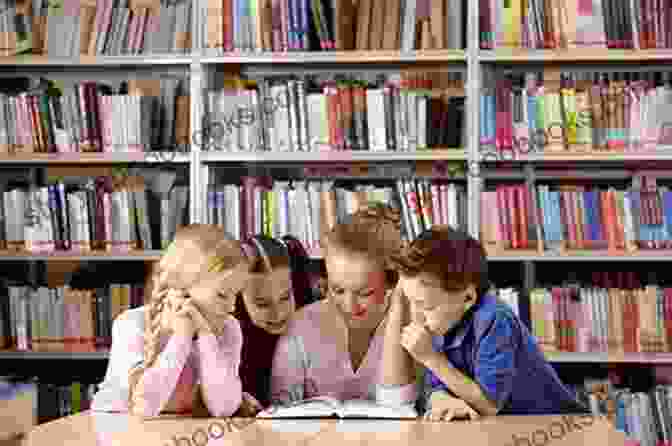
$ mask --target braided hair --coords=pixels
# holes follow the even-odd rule
[[[247,260],[239,243],[223,230],[215,225],[191,224],[178,229],[174,240],[164,252],[159,262],[154,266],[151,278],[151,293],[145,304],[144,353],[142,362],[131,369],[129,373],[129,413],[142,414],[144,399],[138,384],[143,373],[154,365],[160,353],[160,342],[162,330],[161,318],[165,300],[169,296],[186,298],[186,290],[196,283],[204,272],[220,272],[232,269],[241,265],[247,270]]]

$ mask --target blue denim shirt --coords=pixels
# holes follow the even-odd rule
[[[534,339],[527,328],[512,311],[509,306],[486,293],[457,326],[446,335],[433,337],[434,350],[445,354],[452,365],[479,384],[487,398],[497,406],[501,415],[585,413],[587,409],[577,399],[575,394],[561,382],[555,370],[548,364]],[[426,379],[431,391],[446,390],[452,393],[432,371],[427,368]]]

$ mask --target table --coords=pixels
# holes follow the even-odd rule
[[[606,419],[589,416],[497,416],[470,422],[432,422],[421,420],[353,420],[321,419],[281,420],[245,418],[226,419],[218,418],[191,418],[168,416],[145,421],[123,414],[96,413],[88,411],[37,426],[27,434],[25,446],[49,446],[54,444],[112,446],[258,446],[262,445],[285,446],[293,445],[310,446],[331,446],[385,444],[404,446],[412,445],[525,446],[593,446],[600,445],[623,446],[627,444],[623,433],[616,431]]]

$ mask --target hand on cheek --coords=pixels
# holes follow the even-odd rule
[[[433,349],[431,335],[424,326],[414,322],[402,328],[401,339],[401,345],[416,361],[424,365],[432,358],[435,353]]]
[[[190,318],[193,323],[195,332],[199,334],[209,333],[213,333],[213,325],[208,321],[199,308],[192,300],[187,300],[182,306],[182,308],[177,312],[176,316],[186,318]]]

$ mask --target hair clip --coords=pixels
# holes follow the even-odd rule
[[[210,259],[208,268],[208,272],[220,272],[225,269],[226,259],[220,256],[212,256]]]

